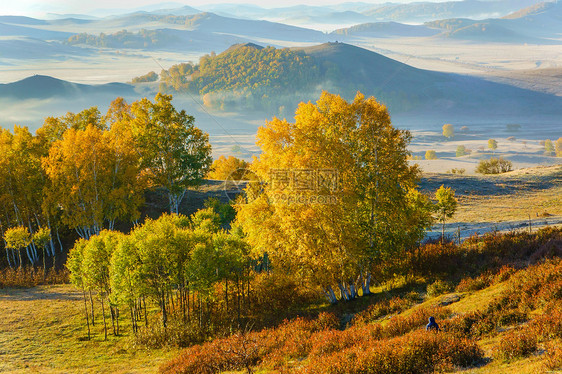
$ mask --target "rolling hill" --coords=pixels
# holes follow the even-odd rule
[[[500,0],[492,1],[470,0],[460,1],[428,2],[417,2],[402,4],[391,2],[376,4],[360,2],[350,2],[334,5],[313,6],[307,5],[298,5],[287,7],[279,7],[268,9],[252,5],[212,4],[202,6],[198,8],[225,16],[245,18],[277,20],[293,24],[304,25],[315,23],[336,24],[342,24],[346,23],[357,24],[379,21],[384,22],[392,21],[401,22],[424,22],[447,18],[462,17],[481,19],[491,17],[499,17],[507,15],[519,9],[536,4],[534,0]]]
[[[476,111],[480,115],[491,114],[496,115],[521,113],[526,115],[562,113],[562,98],[488,81],[475,77],[421,70],[383,56],[374,52],[344,43],[326,43],[317,46],[291,49],[289,53],[271,48],[263,50],[254,45],[241,45],[231,48],[216,56],[207,56],[202,59],[202,65],[173,67],[169,72],[168,83],[180,91],[184,88],[194,93],[214,95],[220,98],[217,106],[222,106],[229,100],[241,105],[259,100],[271,106],[288,105],[293,108],[298,101],[316,99],[321,90],[327,90],[351,99],[358,90],[367,95],[373,95],[389,106],[392,113],[408,112],[421,114],[442,113],[471,115]],[[270,74],[268,66],[276,66],[283,74]],[[294,82],[288,76],[298,79],[298,84]],[[243,93],[244,97],[235,98]]]
[[[534,0],[508,0],[494,1],[465,0],[461,1],[431,2],[417,2],[406,4],[391,4],[365,11],[362,13],[377,20],[387,21],[416,22],[425,22],[439,19],[465,17],[479,19],[487,18],[492,16],[499,17],[512,13],[515,10],[535,4]]]
[[[239,37],[289,41],[325,41],[326,39],[323,33],[318,31],[289,25],[261,20],[242,19],[222,16],[212,13],[202,13],[187,15],[164,14],[140,12],[108,18],[90,23],[89,28],[105,32],[116,32],[124,29],[133,32],[143,29],[156,29],[171,28]]]
[[[224,17],[211,13],[202,13],[185,19],[185,25],[188,29],[231,35],[254,37],[277,40],[325,40],[324,34],[318,31],[273,22],[249,20]]]
[[[372,37],[423,37],[436,35],[442,31],[422,25],[411,25],[394,22],[378,22],[376,23],[366,23],[353,26],[348,28],[338,29],[332,32],[332,34],[347,36]]]
[[[137,32],[129,32],[125,30],[110,34],[101,33],[100,35],[93,35],[84,33],[71,36],[65,42],[65,44],[72,45],[84,45],[103,48],[114,48],[118,49],[123,48],[149,50],[156,50],[177,52],[182,51],[206,50],[210,48],[220,50],[227,48],[233,44],[245,42],[245,39],[234,36],[203,32],[186,30],[168,29],[144,30]]]
[[[66,32],[52,31],[39,29],[34,27],[30,27],[10,24],[8,23],[0,23],[0,37],[11,37],[15,36],[20,37],[26,37],[39,39],[46,40],[51,40],[55,39],[62,40],[67,38],[73,34]]]
[[[57,41],[45,41],[33,38],[21,37],[8,37],[6,38],[0,38],[0,59],[5,60],[42,60],[49,59],[59,61],[73,59],[90,55],[92,50],[65,45]]]
[[[87,85],[74,83],[47,76],[39,75],[35,75],[16,82],[5,84],[0,84],[0,98],[24,100],[31,99],[45,99],[66,97],[67,98],[77,97],[86,95],[105,94],[110,94],[115,96],[132,94],[133,90],[132,86],[120,83],[112,83],[100,85]]]
[[[530,43],[541,44],[562,44],[562,4],[551,2],[543,2],[520,10],[501,18],[496,18],[479,21],[468,19],[451,19],[429,22],[424,25],[444,30],[443,37],[467,40],[478,42]]]

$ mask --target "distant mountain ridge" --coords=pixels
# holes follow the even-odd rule
[[[534,5],[537,0],[500,0],[492,1],[470,0],[462,0],[460,1],[430,2],[394,3],[390,2],[377,4],[367,3],[345,3],[337,5],[314,6],[306,5],[300,5],[267,9],[252,5],[236,6],[228,4],[201,5],[200,9],[217,13],[221,15],[259,19],[298,20],[318,22],[322,19],[335,19],[338,15],[356,23],[381,22],[395,21],[400,22],[426,22],[441,19],[463,17],[483,19],[492,16],[504,16],[522,8]]]
[[[480,42],[511,42],[545,44],[562,44],[562,3],[552,2],[542,2],[520,10],[502,18],[492,19],[487,19],[479,21],[468,19],[448,19],[424,23],[427,27],[444,29],[444,37],[461,39]]]
[[[357,25],[347,28],[337,29],[330,34],[349,36],[387,37],[394,37],[398,36],[400,37],[417,36],[419,37],[432,36],[440,33],[440,30],[422,25],[411,25],[399,23],[391,21],[392,22],[386,22],[366,23]]]
[[[134,93],[133,87],[127,84],[119,83],[111,83],[99,85],[89,85],[74,83],[43,75],[34,75],[16,82],[4,84],[0,84],[0,98],[6,98],[23,100],[30,99],[46,99],[58,97],[66,97],[70,98],[82,95],[100,94],[125,95]]]

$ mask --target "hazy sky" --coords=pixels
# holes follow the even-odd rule
[[[0,14],[29,15],[38,15],[50,12],[61,13],[79,13],[86,14],[93,11],[103,9],[135,9],[144,6],[162,3],[165,8],[176,3],[197,7],[198,6],[211,3],[243,3],[247,4],[251,3],[265,7],[272,7],[289,6],[298,4],[319,5],[336,4],[345,2],[350,0],[285,0],[281,2],[277,0],[245,0],[241,1],[231,0],[194,0],[184,1],[180,0],[174,1],[136,0],[88,0],[82,1],[78,0],[0,0]],[[366,3],[380,3],[388,0],[365,0]],[[410,2],[414,0],[395,0],[392,2]]]

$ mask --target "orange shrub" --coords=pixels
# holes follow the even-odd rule
[[[407,316],[393,316],[383,330],[383,337],[392,337],[399,336],[426,325],[430,316],[435,317],[438,321],[447,317],[451,314],[450,309],[443,307],[436,307],[432,308],[420,308],[416,310],[411,314]]]
[[[529,355],[536,351],[537,347],[537,340],[536,336],[530,328],[522,328],[508,332],[501,336],[500,340],[494,352],[494,356],[500,359],[506,360],[510,360],[515,358],[524,357]]]
[[[455,291],[462,292],[475,291],[483,289],[489,286],[490,282],[487,275],[482,275],[475,278],[463,278],[457,286]]]
[[[407,309],[412,305],[411,301],[397,297],[395,297],[389,300],[384,300],[377,303],[371,305],[366,309],[356,314],[352,320],[352,324],[356,325],[374,322],[384,316],[394,313],[401,312]]]
[[[313,341],[310,337],[315,333],[326,331],[333,328],[335,324],[340,322],[333,315],[321,314],[316,320],[297,318],[291,321],[286,321],[275,329],[265,329],[260,332],[252,332],[244,334],[236,334],[227,338],[218,339],[186,349],[177,357],[160,367],[161,373],[174,373],[207,374],[227,370],[236,370],[260,364],[265,367],[276,369],[284,366],[289,359],[306,357],[311,350]]]
[[[530,328],[533,330],[539,341],[549,340],[554,339],[558,339],[562,338],[562,304],[556,304],[554,308],[548,308],[545,313],[535,318],[530,325]]]
[[[475,342],[468,340],[460,339],[448,334],[417,331],[406,335],[386,340],[374,341],[367,345],[356,345],[327,355],[310,358],[305,365],[297,369],[295,373],[306,374],[339,374],[343,373],[356,374],[363,374],[424,373],[432,372],[442,367],[459,366],[468,366],[482,359],[483,353]]]
[[[562,346],[561,341],[556,344],[552,343],[547,346],[546,353],[546,357],[545,361],[544,366],[546,370],[553,371],[562,369]]]

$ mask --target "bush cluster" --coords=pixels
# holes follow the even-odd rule
[[[374,322],[382,317],[386,316],[390,314],[402,312],[412,306],[413,302],[408,299],[397,297],[395,297],[389,300],[385,300],[371,305],[364,310],[360,312],[355,315],[352,321],[354,325],[370,323]]]
[[[546,355],[546,359],[544,365],[545,370],[553,371],[562,369],[562,345],[559,341],[557,344],[552,343],[547,346]]]
[[[7,268],[0,271],[0,289],[8,287],[34,287],[40,285],[69,283],[69,273],[67,269],[55,270],[50,269],[44,272],[43,268],[37,268],[29,266],[28,267],[18,268]]]
[[[481,236],[474,236],[467,239],[459,246],[449,242],[441,243],[428,243],[412,251],[402,260],[400,267],[417,276],[445,278],[464,277],[469,274],[497,273],[506,279],[512,274],[515,268],[520,268],[529,263],[535,263],[545,258],[562,257],[562,228],[545,228],[531,234],[527,232],[511,232],[500,235],[492,233]]]
[[[429,297],[433,297],[441,295],[449,292],[453,290],[453,287],[451,283],[443,280],[438,279],[440,280],[437,280],[433,283],[427,286],[427,294]]]
[[[273,370],[281,370],[299,373],[330,373],[334,372],[359,373],[385,373],[430,372],[439,367],[458,366],[468,366],[481,359],[483,354],[475,342],[449,334],[437,334],[424,331],[420,331],[430,315],[443,318],[451,312],[444,308],[419,309],[407,317],[399,316],[391,318],[388,324],[384,327],[379,324],[357,324],[343,331],[336,329],[340,321],[332,314],[321,314],[317,319],[311,320],[298,318],[273,329],[234,335],[228,338],[217,340],[187,349],[178,357],[161,367],[161,373],[180,373],[203,374],[217,373],[221,371],[249,369],[256,367]],[[296,360],[299,364],[289,366],[290,360]]]
[[[457,366],[465,367],[472,365],[482,359],[483,355],[482,351],[475,342],[469,340],[457,338],[451,335],[430,333],[423,331],[418,331],[388,340],[373,341],[366,345],[356,345],[325,356],[312,358],[294,371],[295,373],[310,374],[351,373],[383,374],[402,373],[428,373]]]
[[[481,160],[478,165],[476,169],[476,173],[487,174],[498,174],[508,172],[514,169],[511,161],[503,159],[502,157],[498,158],[491,157],[490,160]]]

